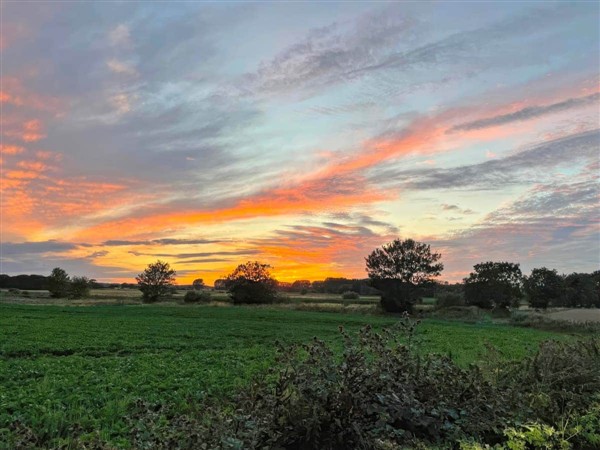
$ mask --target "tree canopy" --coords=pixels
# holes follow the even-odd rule
[[[366,259],[366,270],[373,286],[382,292],[381,299],[381,305],[386,311],[393,312],[411,311],[414,303],[419,295],[418,289],[429,283],[433,282],[434,277],[440,276],[444,265],[440,262],[441,254],[432,252],[430,245],[409,239],[403,240],[397,239],[392,242],[374,250]]]
[[[478,306],[484,308],[507,308],[511,306],[518,306],[519,301],[522,297],[522,274],[519,263],[501,262],[485,262],[474,265],[474,271],[468,277],[464,279],[465,299],[467,304]]]
[[[432,279],[440,275],[444,266],[440,261],[442,255],[431,251],[430,245],[409,239],[403,240],[397,239],[392,242],[374,250],[366,259],[366,269],[370,279],[393,279],[414,285],[420,285],[434,280]]]
[[[170,293],[175,282],[176,271],[170,268],[169,263],[158,260],[155,263],[149,264],[145,270],[136,277],[139,288],[142,292],[144,302],[156,302]]]
[[[51,274],[48,278],[48,289],[52,298],[61,298],[69,296],[70,285],[71,281],[69,276],[65,270],[59,267],[57,267],[52,270]]]
[[[564,279],[558,274],[556,270],[551,270],[544,267],[533,269],[530,275],[524,279],[524,289],[527,295],[530,306],[536,308],[545,308],[550,304],[555,305],[559,305],[564,301],[565,293],[565,286]]]
[[[225,283],[230,296],[234,303],[269,303],[274,301],[276,297],[276,290],[277,282],[272,277],[270,273],[271,266],[257,261],[250,261],[246,263],[238,265],[234,271],[227,276]]]

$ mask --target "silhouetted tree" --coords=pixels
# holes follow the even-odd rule
[[[255,261],[241,264],[227,277],[225,282],[228,292],[234,303],[270,303],[274,301],[277,295],[276,291],[277,283],[271,276],[269,269],[270,265]]]
[[[192,285],[195,290],[200,290],[205,288],[204,280],[199,278],[194,280]]]
[[[546,308],[550,305],[559,305],[564,301],[565,291],[564,279],[558,274],[556,270],[551,270],[543,267],[533,269],[530,275],[524,279],[524,290],[528,297],[529,305],[534,308]]]
[[[381,301],[382,306],[386,311],[393,312],[411,311],[416,300],[419,288],[432,282],[434,278],[440,275],[444,265],[440,262],[441,254],[432,252],[430,245],[409,239],[403,240],[397,239],[392,242],[374,250],[366,259],[366,270],[373,286],[382,292]]]
[[[64,269],[57,267],[52,270],[51,274],[48,278],[48,289],[52,298],[62,298],[67,297],[69,293],[70,283],[70,279],[67,273]]]
[[[518,306],[519,301],[522,297],[522,275],[519,264],[507,262],[487,262],[474,265],[474,271],[464,281],[465,300],[468,305],[473,305],[488,309],[495,308],[507,308],[511,306]]]
[[[306,291],[311,288],[311,282],[308,280],[297,280],[292,283],[292,290],[297,292]]]
[[[224,279],[219,279],[215,280],[213,285],[215,290],[225,290],[227,289],[226,280]]]
[[[176,272],[170,266],[170,264],[159,260],[152,264],[149,264],[145,270],[135,278],[138,283],[138,287],[141,291],[143,296],[143,301],[148,303],[155,302],[163,298],[172,291],[174,285]]]
[[[598,296],[597,284],[593,274],[579,273],[573,273],[565,277],[566,295],[566,300],[563,306],[572,307],[585,307],[600,306],[600,300]]]

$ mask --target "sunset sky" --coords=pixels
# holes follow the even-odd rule
[[[600,171],[599,3],[503,2],[336,3],[20,2],[3,1],[1,8],[2,201],[1,272],[47,274],[56,266],[103,281],[134,282],[133,277],[156,258],[168,261],[177,270],[179,284],[201,277],[210,283],[249,259],[269,262],[278,280],[323,279],[328,276],[366,277],[364,259],[373,249],[398,237],[424,241],[443,254],[445,281],[461,280],[477,262],[492,260],[520,262],[525,273],[542,265],[565,272],[598,270],[600,263],[599,211]]]

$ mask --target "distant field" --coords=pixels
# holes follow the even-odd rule
[[[141,292],[136,289],[92,289],[88,298],[76,300],[66,299],[56,299],[50,298],[48,291],[24,291],[20,294],[11,293],[5,289],[0,291],[0,303],[12,303],[39,305],[57,305],[61,306],[74,305],[80,306],[101,305],[135,305],[141,303]],[[269,307],[289,310],[290,309],[330,312],[371,313],[377,312],[380,299],[376,296],[363,296],[358,299],[344,300],[340,294],[331,294],[311,293],[303,296],[298,293],[282,293],[278,302]],[[212,303],[230,303],[228,295],[225,291],[210,291]],[[186,290],[178,290],[172,297],[160,304],[177,304],[182,303]]]
[[[67,443],[74,423],[90,436],[98,429],[102,438],[117,446],[128,447],[128,431],[124,418],[135,399],[174,403],[183,412],[196,400],[209,396],[227,396],[265,370],[273,362],[274,342],[307,342],[315,336],[335,344],[340,342],[338,326],[342,325],[353,332],[368,323],[377,328],[393,324],[397,319],[379,316],[288,311],[254,307],[168,306],[105,306],[71,307],[2,304],[0,308],[0,443],[9,441],[7,427],[16,420],[45,435],[51,445]],[[563,335],[487,323],[473,324],[428,320],[418,328],[423,351],[447,353],[463,366],[482,357],[486,340],[498,347],[506,359],[522,358],[542,340]]]

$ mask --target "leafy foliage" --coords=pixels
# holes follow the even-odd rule
[[[90,290],[91,285],[94,280],[92,280],[84,276],[76,276],[72,278],[69,289],[69,297],[73,299],[78,299],[83,298],[89,296]]]
[[[474,271],[464,281],[465,300],[468,305],[478,306],[482,308],[508,308],[511,306],[517,306],[522,295],[521,284],[522,286],[522,275],[519,264],[507,262],[487,262],[474,265]]]
[[[69,292],[70,284],[71,280],[67,273],[64,269],[57,267],[52,270],[51,274],[48,278],[48,289],[52,298],[63,298],[68,296]]]
[[[418,292],[418,287],[432,282],[434,278],[440,275],[444,265],[440,262],[441,254],[432,252],[430,245],[409,239],[403,240],[397,239],[392,242],[374,250],[366,259],[366,269],[373,286],[382,292],[381,303],[384,310],[391,312],[411,311]]]
[[[598,280],[594,279],[594,274],[577,273],[573,273],[565,277],[566,295],[565,304],[561,306],[576,307],[586,307],[588,308],[594,306],[600,307],[600,294],[598,291]]]
[[[486,366],[459,367],[447,356],[419,353],[415,323],[406,318],[395,328],[378,333],[366,326],[355,340],[342,330],[344,348],[341,359],[327,344],[315,338],[311,344],[279,347],[277,363],[266,376],[239,394],[233,403],[219,406],[207,405],[202,414],[184,416],[161,410],[164,406],[137,405],[134,447],[139,448],[166,448],[184,440],[183,448],[212,448],[361,449],[454,447],[458,443],[470,441],[474,444],[466,448],[491,448],[558,448],[547,444],[560,444],[564,448],[590,448],[597,437],[597,396],[600,392],[600,343],[592,340],[569,343],[546,342],[536,354],[518,363],[508,364],[496,357],[493,347]],[[556,431],[573,412],[578,417],[568,439],[565,433]],[[160,422],[159,416],[173,417],[170,423]]]
[[[272,303],[276,298],[277,294],[276,290],[277,282],[272,278],[269,270],[271,266],[257,261],[240,264],[226,279],[226,285],[229,295],[234,303],[239,304],[264,303]]]
[[[418,285],[428,282],[433,281],[433,277],[440,276],[444,264],[436,262],[441,258],[441,254],[431,252],[430,245],[418,242],[411,239],[402,240],[397,239],[392,242],[374,250],[366,259],[367,271],[370,279],[396,279],[414,285]]]
[[[565,285],[562,277],[559,276],[556,270],[551,270],[544,267],[533,269],[530,275],[524,279],[524,289],[528,297],[529,305],[534,308],[547,308],[550,304],[555,305],[559,305],[564,301],[565,293]]]
[[[158,260],[155,263],[149,264],[145,270],[136,277],[140,291],[141,290],[144,302],[152,303],[164,298],[171,290],[174,284],[175,280],[176,271],[172,269],[168,263]]]

